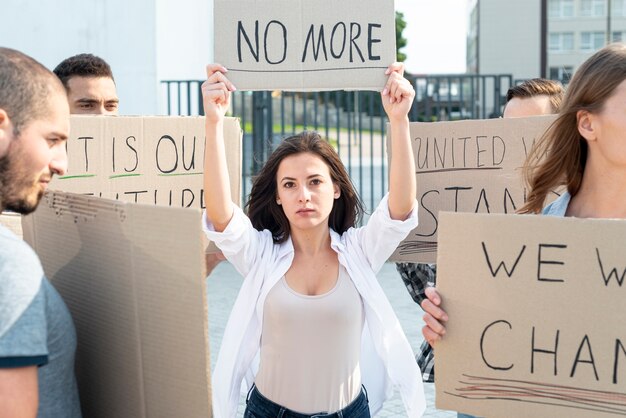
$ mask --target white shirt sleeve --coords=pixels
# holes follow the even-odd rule
[[[393,253],[398,246],[418,224],[417,211],[417,202],[415,203],[412,211],[405,220],[395,220],[391,218],[388,205],[388,193],[383,198],[376,209],[370,217],[366,225],[355,230],[357,241],[361,247],[373,271],[378,272],[384,263]]]
[[[203,214],[203,229],[208,239],[214,242],[223,253],[227,260],[232,263],[237,270],[245,277],[254,263],[257,262],[263,247],[262,243],[269,231],[264,231],[260,232],[254,229],[248,217],[245,215],[240,207],[233,205],[233,215],[227,227],[221,232],[217,232],[214,227],[207,218],[206,211]]]

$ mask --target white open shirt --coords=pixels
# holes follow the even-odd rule
[[[382,407],[383,402],[392,396],[394,387],[399,389],[408,417],[420,417],[425,409],[425,399],[420,371],[415,361],[412,349],[389,302],[376,278],[376,274],[400,243],[417,225],[417,202],[408,218],[403,221],[390,219],[387,195],[369,218],[367,225],[359,228],[351,228],[341,235],[331,230],[331,246],[338,254],[339,263],[345,267],[363,301],[365,322],[360,359],[363,385],[367,388],[371,414],[375,415]],[[216,243],[226,257],[245,278],[234,305],[224,333],[213,378],[213,411],[216,418],[235,418],[241,393],[246,393],[253,383],[257,371],[264,303],[268,293],[288,270],[295,252],[290,238],[282,244],[274,244],[270,230],[257,231],[239,207],[234,205],[233,217],[223,232],[216,232],[204,215],[204,229],[208,238]]]

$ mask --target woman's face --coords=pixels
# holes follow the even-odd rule
[[[334,201],[340,194],[338,186],[334,184],[331,178],[328,166],[322,158],[312,153],[305,152],[288,156],[281,161],[277,173],[277,203],[281,205],[286,216],[289,221],[291,230],[304,230],[323,225],[328,225],[328,219],[332,209]]]
[[[618,85],[613,93],[606,101],[601,111],[590,116],[590,122],[594,132],[590,136],[582,134],[588,141],[590,161],[601,164],[607,169],[612,170],[617,168],[626,169],[626,79]]]

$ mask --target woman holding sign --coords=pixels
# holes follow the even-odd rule
[[[222,129],[223,120],[234,87],[225,76],[227,70],[218,64],[207,66],[207,80],[202,87],[206,120],[205,189],[206,203],[205,231],[245,279],[228,321],[213,378],[214,412],[217,417],[235,417],[241,388],[249,389],[245,417],[303,417],[320,416],[367,417],[379,410],[395,384],[399,388],[409,417],[421,416],[425,405],[423,389],[411,348],[391,307],[374,275],[398,245],[416,225],[415,178],[407,115],[414,99],[414,89],[403,76],[403,66],[395,63],[386,70],[389,77],[382,94],[383,105],[391,123],[392,150],[389,192],[364,227],[355,228],[362,206],[346,171],[334,149],[315,132],[306,132],[286,139],[274,151],[254,181],[247,205],[248,215],[232,203]]]
[[[528,157],[525,173],[530,189],[527,202],[521,211],[525,213],[540,213],[548,193],[564,185],[568,190],[561,197],[543,210],[544,214],[585,218],[626,218],[626,117],[626,44],[619,43],[610,45],[600,50],[580,66],[570,83],[559,116]],[[546,158],[539,158],[547,153]]]
[[[527,201],[520,213],[541,213],[554,216],[570,216],[582,218],[626,218],[626,44],[619,43],[610,45],[599,50],[580,66],[571,80],[557,118],[529,154],[525,166],[525,176],[530,188]],[[431,345],[444,336],[447,315],[440,307],[441,297],[433,287],[426,291],[428,302],[421,305],[426,312],[423,335]],[[545,201],[551,192],[564,186],[567,190],[558,199],[542,210]]]

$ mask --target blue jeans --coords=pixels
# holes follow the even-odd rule
[[[457,418],[479,418],[472,415],[460,413],[457,413]]]
[[[262,395],[258,390],[254,384],[247,397],[246,402],[247,406],[244,414],[244,418],[338,418],[371,418],[367,393],[364,388],[354,401],[344,408],[338,411],[330,413],[323,412],[312,414],[303,414],[293,411],[273,402]]]

